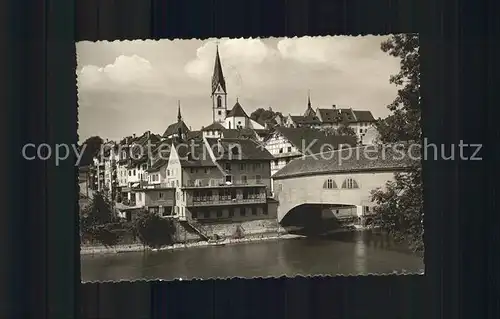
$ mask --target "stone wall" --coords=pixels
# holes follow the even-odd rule
[[[201,229],[208,237],[212,238],[216,235],[220,238],[231,238],[235,236],[238,227],[241,227],[243,237],[252,237],[260,235],[278,235],[278,233],[285,233],[284,229],[280,228],[276,219],[259,219],[257,220],[235,222],[207,223],[199,223],[202,229]],[[179,242],[189,242],[202,240],[201,236],[194,232],[186,226],[179,222],[176,222],[176,226],[177,230],[176,239]]]
[[[174,224],[176,228],[175,241],[181,243],[189,242],[193,242],[202,240],[202,238],[199,234],[184,226],[181,222],[175,220]]]
[[[268,234],[273,233],[276,235],[278,231],[278,224],[276,219],[264,219],[260,220],[255,220],[239,222],[213,223],[203,225],[204,231],[211,237],[215,235],[219,236],[221,238],[233,237],[236,234],[238,226],[241,227],[242,232],[244,236],[249,236],[259,234]]]

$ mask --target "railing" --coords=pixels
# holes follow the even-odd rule
[[[267,200],[265,194],[261,195],[250,196],[246,198],[239,196],[235,198],[231,198],[230,196],[204,197],[193,197],[192,206],[209,206],[238,204],[253,203],[263,203]]]
[[[183,187],[194,187],[227,186],[265,186],[265,179],[246,179],[234,180],[230,183],[226,183],[225,179],[197,179],[195,180],[190,180],[183,183]]]
[[[147,184],[143,185],[143,188],[148,189],[166,188],[173,188],[170,184],[166,183],[161,183],[159,184]]]

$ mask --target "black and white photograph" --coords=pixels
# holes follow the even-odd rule
[[[422,140],[420,123],[419,70],[419,39],[417,34],[235,39],[152,40],[77,42],[78,128],[79,143],[78,164],[81,274],[83,282],[192,279],[315,276],[339,276],[379,274],[424,274],[424,236],[421,168]]]

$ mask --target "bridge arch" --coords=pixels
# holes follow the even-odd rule
[[[295,231],[300,230],[313,233],[319,233],[340,228],[348,224],[359,223],[361,220],[359,215],[358,217],[358,207],[355,205],[342,204],[334,205],[327,205],[320,203],[307,203],[297,205],[287,212],[287,213],[280,222],[280,225],[288,231]]]
[[[334,156],[306,156],[294,160],[273,175],[274,196],[278,203],[278,221],[280,222],[298,207],[305,204],[314,205],[320,204],[327,205],[355,205],[359,216],[365,215],[365,208],[376,206],[372,198],[372,190],[379,188],[384,188],[387,182],[394,180],[394,173],[403,172],[413,165],[416,157],[404,156],[402,160],[394,148],[376,147],[377,156],[373,156],[373,148],[368,153],[366,147],[343,149],[325,154]],[[355,151],[357,156],[352,156]],[[366,153],[370,154],[369,159]]]

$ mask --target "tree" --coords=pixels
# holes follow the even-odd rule
[[[104,142],[102,138],[98,136],[94,136],[87,138],[79,148],[80,150],[84,147],[82,146],[86,144],[79,166],[85,166],[92,165],[93,163],[93,158],[99,155],[100,150],[102,145]]]
[[[347,124],[343,123],[342,123],[336,131],[336,134],[340,136],[349,136],[356,137],[356,132],[350,127]]]
[[[99,242],[106,247],[114,246],[120,241],[121,237],[121,231],[122,229],[120,224],[107,224],[95,226],[92,230],[92,235],[93,239]]]
[[[333,127],[324,128],[323,131],[324,131],[326,135],[345,136],[349,136],[356,137],[356,133],[352,128],[345,124],[341,124],[338,129],[332,128]]]
[[[159,248],[165,246],[174,244],[174,237],[176,230],[175,226],[172,220],[163,218],[156,214],[143,211],[135,221],[135,229],[142,243],[152,248]]]
[[[396,99],[387,107],[392,113],[386,118],[378,121],[377,125],[380,135],[380,141],[384,143],[407,142],[421,142],[419,91],[419,50],[418,34],[392,35],[388,40],[383,42],[381,46],[382,51],[401,59],[401,69],[399,73],[390,77],[390,82],[400,87]],[[395,174],[395,180],[387,183],[385,189],[377,189],[372,192],[373,200],[378,204],[374,209],[376,213],[374,223],[392,235],[397,240],[406,242],[416,251],[423,251],[424,247],[423,240],[423,200],[420,162],[415,164],[408,172]]]
[[[87,212],[86,212],[88,217],[92,222],[93,225],[101,225],[109,223],[115,221],[115,216],[111,204],[107,198],[100,193],[95,193],[92,201]]]
[[[259,108],[253,112],[251,113],[250,118],[259,123],[263,124],[263,125],[267,123],[267,124],[274,125],[276,124],[275,118],[278,114],[282,114],[279,112],[274,112],[271,107],[269,109]]]
[[[96,241],[107,247],[115,245],[119,242],[123,228],[123,224],[118,221],[113,212],[110,202],[100,193],[96,193],[90,204],[82,209],[80,219],[80,228],[82,240],[92,242]]]

